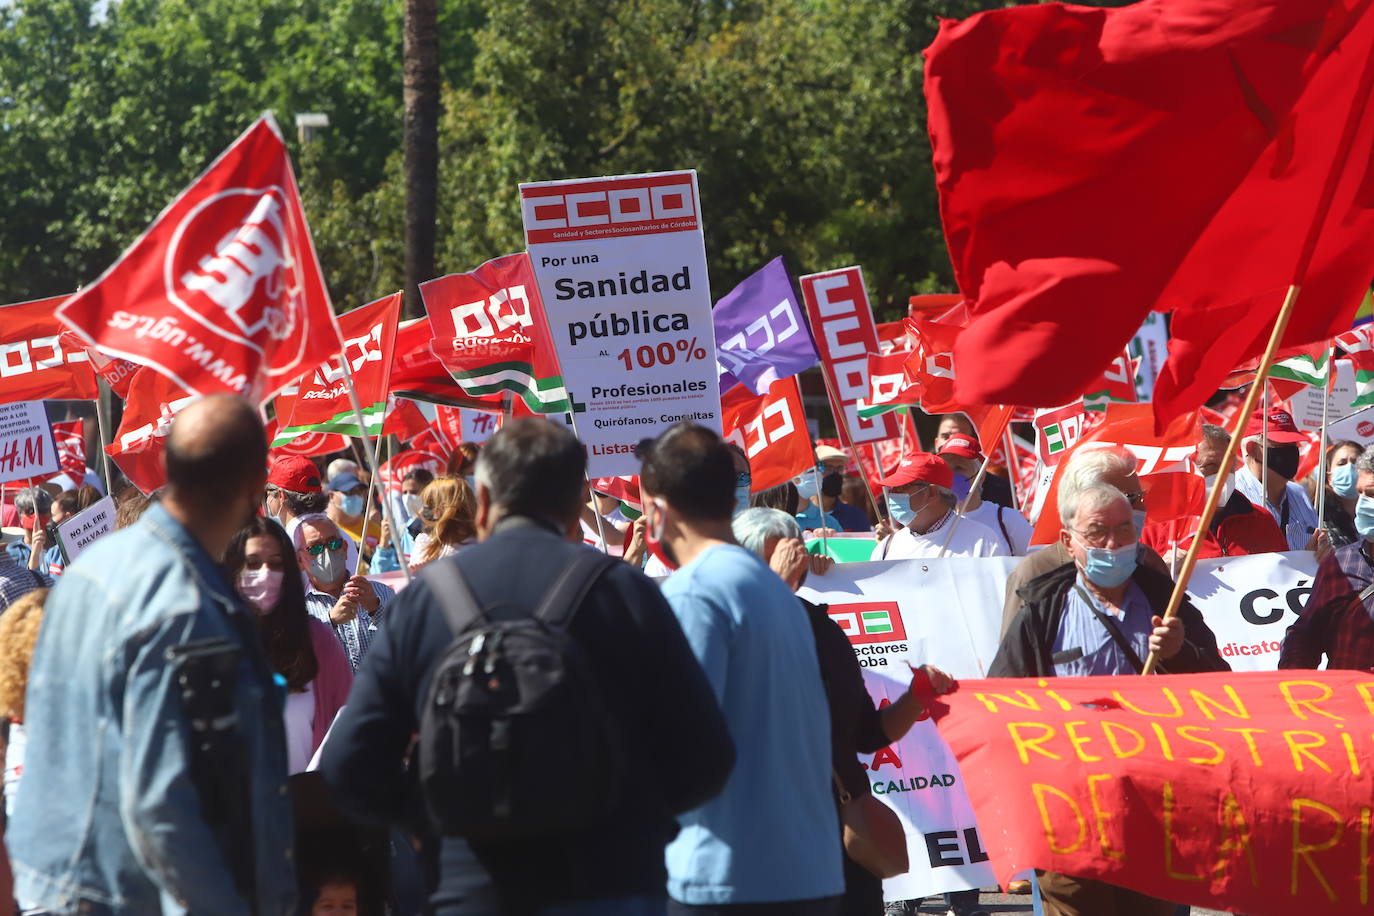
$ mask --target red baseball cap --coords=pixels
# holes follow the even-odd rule
[[[304,456],[284,456],[274,462],[269,472],[267,483],[281,489],[296,493],[321,493],[322,489],[320,474],[314,463]]]
[[[1306,441],[1309,437],[1298,429],[1290,413],[1284,410],[1275,408],[1270,410],[1267,419],[1262,410],[1254,412],[1245,431],[1244,438],[1265,434],[1270,441],[1285,444]]]
[[[948,465],[936,455],[919,451],[904,458],[893,473],[877,482],[884,488],[896,488],[916,482],[921,482],[949,489],[953,487],[953,474]]]
[[[982,459],[982,455],[979,443],[976,437],[967,434],[959,433],[949,437],[938,451],[938,455],[949,455],[971,459]]]

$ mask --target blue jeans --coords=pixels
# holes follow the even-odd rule
[[[555,904],[542,907],[537,910],[537,916],[664,916],[666,909],[666,899],[662,897],[635,897],[631,898],[616,898]]]

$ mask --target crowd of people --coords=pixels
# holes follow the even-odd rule
[[[1037,549],[1005,477],[986,473],[983,447],[963,415],[942,418],[933,452],[910,451],[870,494],[840,449],[818,446],[815,467],[781,486],[754,493],[747,456],[705,428],[682,423],[639,445],[641,515],[587,484],[585,449],[564,426],[538,419],[511,421],[481,448],[465,445],[441,475],[417,467],[400,480],[393,531],[379,502],[394,496],[353,460],[270,459],[257,413],[235,398],[205,397],[177,415],[166,444],[166,485],[156,494],[118,493],[117,529],[65,565],[54,526],[102,498],[98,488],[27,487],[4,507],[8,544],[0,554],[0,715],[5,723],[4,807],[18,913],[397,914],[658,914],[913,914],[922,901],[885,902],[875,852],[847,842],[856,804],[876,803],[858,757],[899,740],[954,683],[930,658],[898,701],[876,707],[844,632],[796,590],[834,565],[816,543],[867,532],[875,559],[1020,556],[1007,583],[1000,644],[989,677],[1063,677],[1138,673],[1153,652],[1164,674],[1227,670],[1211,630],[1188,600],[1166,621],[1173,565],[1195,536],[1196,520],[1153,521],[1133,455],[1115,447],[1073,454],[1059,475],[1056,542]],[[1309,603],[1284,640],[1280,666],[1373,668],[1374,449],[1346,440],[1329,446],[1322,519],[1297,475],[1299,433],[1283,410],[1255,415],[1240,442],[1243,467],[1221,468],[1229,433],[1205,426],[1195,452],[1200,472],[1224,480],[1223,502],[1203,538],[1204,557],[1310,549],[1322,560]],[[1072,875],[1038,875],[1048,914],[1173,913],[1174,904]],[[974,889],[944,896],[952,916],[984,914]]]

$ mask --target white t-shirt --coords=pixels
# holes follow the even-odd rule
[[[924,535],[917,534],[905,527],[877,543],[870,560],[919,559],[939,557],[956,519],[953,510]],[[958,522],[944,555],[952,557],[991,557],[1008,555],[999,533],[995,533],[979,522],[962,517]]]
[[[977,509],[963,513],[964,519],[975,521],[983,525],[994,534],[1002,545],[1007,555],[1022,556],[1026,555],[1034,529],[1021,513],[1013,508],[1003,506],[984,500]]]
[[[287,695],[283,713],[290,774],[304,772],[309,764],[313,750],[313,723],[315,711],[314,686],[313,681],[308,684],[303,692],[292,692]]]

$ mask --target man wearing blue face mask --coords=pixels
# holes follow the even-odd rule
[[[324,515],[314,515],[301,518],[292,536],[300,566],[307,578],[306,605],[311,615],[330,624],[349,657],[350,665],[355,672],[368,650],[386,609],[395,593],[390,587],[356,574],[350,564],[345,538],[331,519]]]
[[[379,542],[381,535],[380,513],[375,509],[366,520],[368,530],[364,531],[368,486],[353,472],[343,472],[329,479],[325,489],[330,495],[326,513],[342,532],[350,538],[366,559]]]
[[[971,519],[957,517],[954,510],[953,473],[942,459],[932,454],[917,451],[905,457],[893,473],[879,482],[885,493],[890,520],[880,525],[876,533],[879,540],[871,556],[871,560],[929,558],[941,556],[972,557],[1006,556],[1007,552],[998,536],[984,525]]]
[[[1356,471],[1354,525],[1361,539],[1357,542],[1338,548],[1320,564],[1309,600],[1285,635],[1278,664],[1279,668],[1317,668],[1325,655],[1328,669],[1370,670],[1374,666],[1374,564],[1372,560],[1374,535],[1374,447],[1366,447],[1354,463]]]

